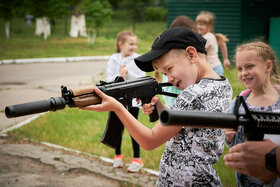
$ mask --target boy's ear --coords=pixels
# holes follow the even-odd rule
[[[186,56],[190,61],[192,63],[196,63],[196,60],[198,56],[198,55],[197,51],[194,47],[191,46],[187,47],[185,52]]]

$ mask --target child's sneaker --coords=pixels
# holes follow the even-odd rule
[[[122,168],[123,166],[123,156],[121,155],[115,155],[113,159],[113,167],[116,168]]]
[[[140,158],[138,159],[134,158],[133,157],[132,162],[127,169],[128,172],[138,172],[143,166],[144,165],[142,159]]]

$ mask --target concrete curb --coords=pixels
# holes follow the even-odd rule
[[[83,56],[81,57],[63,57],[45,58],[40,58],[22,59],[6,59],[0,60],[0,64],[11,64],[16,63],[14,64],[21,63],[38,63],[55,62],[71,62],[84,61],[101,60],[109,60],[110,56]]]

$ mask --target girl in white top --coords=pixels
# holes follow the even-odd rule
[[[214,28],[215,16],[212,12],[202,11],[201,11],[196,18],[196,22],[198,31],[198,33],[202,34],[203,36],[207,41],[205,48],[206,48],[207,54],[207,59],[209,63],[211,68],[213,68],[216,73],[221,76],[224,72],[223,67],[220,60],[219,61],[218,53],[219,47],[220,47],[223,58],[224,68],[228,69],[230,62],[228,58],[226,41],[227,42],[229,41],[227,37],[220,33],[214,34],[213,30]]]
[[[137,48],[137,38],[135,34],[129,31],[123,31],[118,35],[116,45],[116,49],[117,53],[116,53],[111,56],[107,65],[107,70],[106,68],[107,76],[107,81],[112,81],[118,76],[122,76],[125,80],[129,80],[144,76],[145,76],[145,72],[141,71],[136,65],[134,62],[134,59],[139,56],[135,51]]]
[[[112,55],[109,60],[106,71],[107,77],[107,81],[114,81],[116,77],[120,76],[127,80],[135,79],[136,78],[145,76],[145,72],[141,71],[135,64],[134,59],[139,56],[134,52],[137,48],[137,36],[133,32],[129,31],[123,31],[118,34],[116,44],[116,49],[117,53]],[[140,151],[139,144],[131,137],[133,145],[134,156],[131,163],[128,168],[127,167],[128,172],[136,172],[143,166],[143,162],[140,156]],[[121,148],[122,136],[116,146],[114,159],[113,166],[115,168],[119,168],[123,167],[123,158],[121,152]],[[137,120],[139,112],[139,107],[132,107],[129,111]]]

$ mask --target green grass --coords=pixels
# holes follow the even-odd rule
[[[74,108],[66,108],[65,110],[54,112],[50,112],[44,115],[24,126],[9,133],[10,136],[17,140],[27,139],[40,142],[47,142],[92,154],[106,157],[113,158],[114,154],[114,150],[100,143],[105,128],[108,112],[100,113],[96,112],[79,110]],[[158,170],[159,164],[165,145],[165,144],[151,151],[146,151],[141,149],[140,154],[144,161],[145,167],[155,170]],[[219,160],[214,166],[220,177],[224,186],[235,186],[235,175],[233,170],[224,166],[223,156]],[[124,160],[127,164],[130,162],[133,154],[132,149],[131,139],[126,129],[123,136],[122,148],[122,152],[124,156]],[[237,73],[235,69],[232,68],[226,71],[225,75],[229,78],[234,90],[236,90],[237,95],[243,88],[237,79],[235,78]],[[138,120],[147,126],[147,127],[152,128],[156,123],[150,123],[148,117],[140,111]],[[223,155],[225,155],[228,151],[226,147]]]
[[[88,39],[86,37],[70,38],[68,34],[64,34],[64,21],[59,21],[52,27],[51,36],[49,36],[47,40],[43,40],[43,36],[35,36],[35,25],[28,26],[20,19],[15,19],[12,23],[12,31],[10,39],[6,39],[5,36],[4,29],[0,29],[0,59],[36,58],[47,57],[81,56],[91,56],[110,55],[115,53],[115,42],[118,33],[123,30],[132,30],[132,24],[128,21],[123,21],[113,20],[110,22],[105,23],[104,28],[100,30],[94,44],[88,43]],[[135,32],[138,37],[138,49],[136,52],[140,54],[147,52],[150,48],[154,40],[162,31],[166,29],[166,22],[142,22],[136,24]],[[0,19],[0,25],[4,24]]]
[[[35,26],[26,26],[23,20],[17,19],[12,24],[12,33],[10,39],[6,39],[3,30],[0,30],[0,59],[33,58],[52,57],[75,56],[83,56],[110,55],[115,52],[115,40],[118,33],[123,30],[132,30],[132,25],[129,21],[121,20],[123,21],[114,20],[105,24],[104,28],[100,30],[99,34],[94,44],[89,44],[86,38],[71,38],[64,35],[64,25],[63,21],[57,21],[55,26],[52,29],[52,34],[46,41],[41,37],[34,36]],[[105,129],[108,112],[101,113],[88,111],[84,111],[73,108],[66,108],[65,110],[54,112],[50,112],[40,117],[26,125],[18,129],[9,132],[9,136],[16,141],[24,139],[41,142],[47,142],[89,153],[96,155],[113,158],[114,154],[114,150],[100,143],[101,138]],[[166,28],[166,22],[147,22],[143,23],[137,23],[135,32],[138,37],[138,54],[147,52],[155,38]],[[158,170],[159,164],[165,145],[165,144],[149,152],[141,149],[140,153],[146,167],[154,170]],[[235,186],[235,175],[233,170],[225,167],[222,157],[220,161],[214,166],[222,180],[223,186]],[[130,163],[133,153],[131,139],[126,129],[123,134],[122,151],[126,163]],[[244,89],[237,78],[237,72],[232,66],[231,69],[225,71],[225,76],[229,79],[234,91],[234,96]],[[138,120],[151,129],[155,123],[150,123],[148,117],[140,111]],[[229,150],[225,149],[224,154]],[[0,20],[0,25],[4,24]]]

